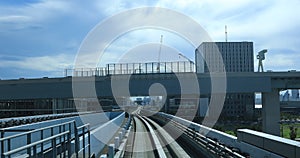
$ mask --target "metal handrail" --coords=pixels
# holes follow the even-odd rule
[[[90,124],[86,124],[76,127],[76,122],[74,120],[59,124],[32,130],[30,131],[25,131],[22,133],[6,137],[4,135],[5,130],[0,130],[1,132],[0,144],[1,148],[1,158],[8,156],[10,158],[12,154],[25,150],[27,150],[27,155],[32,156],[36,156],[40,153],[45,151],[44,148],[44,144],[48,141],[52,140],[52,150],[53,156],[57,154],[57,152],[61,152],[65,155],[67,153],[61,150],[57,151],[57,138],[59,138],[60,143],[67,143],[65,142],[71,143],[71,141],[75,141],[75,152],[71,153],[71,149],[70,143],[67,148],[68,154],[68,158],[70,155],[75,153],[75,157],[77,158],[79,157],[79,153],[83,151],[83,157],[85,158],[86,151],[90,158],[91,155],[90,127]],[[27,144],[21,147],[16,148],[11,150],[12,139],[15,139],[23,136],[27,136]],[[31,138],[33,133],[40,133],[40,140],[32,142]],[[44,138],[44,131],[51,129],[51,136],[47,138]],[[54,129],[58,129],[58,133],[54,134]],[[81,148],[80,150],[80,142],[84,143]],[[36,152],[39,147],[41,151]],[[75,134],[71,137],[72,132]],[[65,134],[68,134],[66,138]],[[4,149],[6,145],[6,150]],[[33,155],[31,154],[33,150]],[[7,145],[4,143],[7,142]],[[88,141],[86,144],[86,140]],[[50,149],[45,149],[48,150]]]
[[[34,129],[0,129],[0,132],[26,132],[36,130]]]
[[[62,126],[68,124],[74,123],[75,121],[73,120],[71,121],[70,121],[63,123],[59,124],[46,127],[37,129],[35,129],[31,131],[26,132],[14,135],[3,138],[0,139],[0,142],[10,139],[11,139],[22,136],[32,133],[33,133],[44,130],[49,129],[56,127]]]
[[[90,157],[91,155],[90,142],[91,144],[90,139],[90,124],[88,123],[86,124],[85,124],[81,126],[77,127],[77,134],[78,132],[80,130],[82,130],[82,133],[80,134],[78,134],[77,135],[78,139],[75,139],[76,142],[76,140],[78,141],[77,148],[78,152],[77,150],[78,154],[77,152],[76,155],[77,157],[79,153],[82,149],[83,153],[83,158],[85,158],[86,147],[87,149],[88,147],[88,156]],[[79,137],[82,136],[82,147],[80,150],[79,147]],[[88,134],[88,142],[86,146],[85,139],[85,134]],[[85,128],[87,128],[86,132],[85,129]]]
[[[69,130],[70,132],[72,129],[72,124],[74,124],[73,127],[73,131],[74,133],[76,128],[76,124],[75,120],[74,120],[63,123],[62,123],[55,125],[50,126],[32,130],[33,131],[29,131],[22,133],[6,137],[4,137],[4,134],[5,130],[2,130],[1,133],[0,145],[1,147],[1,158],[3,158],[6,156],[2,154],[5,152],[7,152],[11,151],[12,140],[24,136],[28,137],[27,138],[27,145],[31,144],[32,139],[31,139],[33,134],[36,133],[40,133],[40,140],[43,140],[44,138],[44,132],[47,130],[51,129],[52,130],[50,132],[52,137],[54,134],[54,129],[59,129],[59,133],[63,132],[61,130],[63,126],[63,131]],[[30,155],[31,155],[31,149],[29,148],[27,148],[27,154]],[[45,143],[41,143],[41,150],[43,151],[44,146],[43,144]],[[36,146],[34,150],[36,154]],[[68,126],[67,130],[66,128],[66,126]],[[7,145],[4,143],[7,142]],[[5,146],[6,146],[6,150],[5,151]],[[15,150],[14,148],[13,150]]]
[[[13,154],[24,150],[30,148],[39,144],[41,144],[50,140],[52,140],[62,136],[66,135],[70,133],[70,131],[66,131],[55,135],[42,140],[37,141],[33,143],[26,145],[16,149],[3,153],[4,156],[8,156]]]
[[[77,127],[77,129],[80,129],[84,127],[88,127],[89,129],[90,124],[88,123],[86,124],[85,124],[81,126]]]
[[[195,65],[193,62],[189,61],[175,61],[171,62],[161,62],[139,63],[115,63],[107,64],[106,67],[90,68],[83,68],[65,69],[65,77],[69,76],[70,75],[74,77],[100,76],[118,75],[135,74],[146,74],[159,73],[157,74],[164,73],[177,73],[184,72],[182,73],[191,72],[195,72]],[[71,71],[71,74],[68,74],[69,71]]]

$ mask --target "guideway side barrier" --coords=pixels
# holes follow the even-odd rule
[[[89,123],[77,128],[75,120],[63,123],[42,128],[31,130],[21,133],[5,137],[4,136],[4,132],[20,132],[20,130],[13,131],[12,129],[8,130],[1,130],[0,148],[1,150],[1,158],[8,158],[20,156],[21,157],[56,157],[59,155],[60,157],[69,158],[74,155],[77,158],[82,154],[84,158],[86,157],[91,157],[90,146],[90,136]],[[17,144],[16,141],[20,141],[20,139],[26,139],[25,144],[17,146],[13,146],[13,144]],[[80,142],[82,142],[82,146],[80,146]],[[75,142],[75,144],[71,142]]]
[[[109,149],[107,154],[109,158],[113,158],[114,157],[118,158],[120,157],[124,157],[125,148],[127,143],[127,140],[131,126],[132,116],[129,114],[127,121],[124,125],[120,130],[120,131],[117,137],[114,138],[114,144],[109,144]]]
[[[95,157],[99,157],[101,156],[101,152],[110,141],[119,129],[120,129],[121,125],[125,118],[125,112],[121,112],[116,115],[118,116],[113,116],[114,118],[105,123],[100,126],[96,128],[91,130],[91,139],[90,137],[91,145],[91,153],[95,154]]]
[[[88,124],[86,124],[76,128],[77,131],[75,133],[75,139],[77,139],[77,144],[75,141],[75,146],[77,149],[77,150],[75,149],[76,158],[80,155],[80,157],[84,158],[88,157],[94,157],[94,154],[91,155],[91,141],[90,136],[91,138],[90,129],[90,125]],[[81,145],[80,143],[81,141]]]
[[[210,144],[218,144],[232,151],[233,152],[242,153],[248,155],[250,154],[250,157],[266,157],[279,158],[283,157],[279,155],[271,152],[267,150],[262,149],[247,143],[240,141],[238,141],[237,137],[232,136],[222,132],[190,121],[179,117],[161,112],[160,112],[155,115],[160,117],[165,118],[174,123],[179,127],[183,127],[186,131],[190,131],[195,134],[195,132],[198,138],[202,138],[202,136],[205,140],[209,140]],[[205,138],[203,134],[203,133],[206,133]]]

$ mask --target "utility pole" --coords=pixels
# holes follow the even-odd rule
[[[227,29],[227,25],[225,25],[225,42],[228,42],[228,38]]]
[[[194,64],[194,62],[187,57],[181,53],[178,54],[178,55],[184,58],[190,62],[190,63]]]

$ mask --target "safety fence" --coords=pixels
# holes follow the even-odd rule
[[[178,61],[176,62],[162,62],[140,63],[119,63],[107,64],[106,67],[90,68],[81,68],[69,69],[65,69],[65,76],[83,77],[90,76],[103,76],[112,75],[133,74],[142,74],[163,73],[177,73],[190,72],[194,72],[195,70],[195,64],[192,62],[182,61]]]
[[[90,133],[89,124],[87,124],[77,127],[75,120],[42,128],[34,129],[2,129],[1,132],[0,146],[1,152],[1,158],[22,157],[57,157],[57,156],[66,158],[75,157],[92,157],[90,146]],[[8,132],[17,132],[18,134],[13,135],[5,137],[3,136]],[[20,143],[19,139],[25,139],[25,144]]]

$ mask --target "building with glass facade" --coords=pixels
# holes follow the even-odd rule
[[[196,73],[222,72],[254,72],[253,42],[204,42],[195,50],[196,66]],[[253,115],[254,105],[254,101],[255,97],[253,93],[241,94],[227,94],[226,97],[222,113],[222,116],[235,117],[250,117]]]

